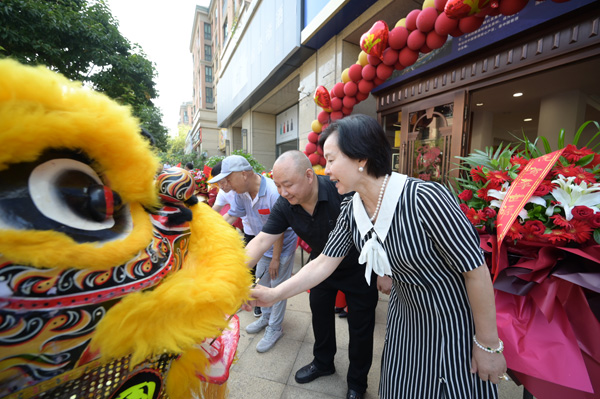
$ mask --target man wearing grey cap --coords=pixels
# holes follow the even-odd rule
[[[215,183],[225,179],[236,193],[224,218],[227,222],[232,223],[238,218],[245,216],[253,231],[259,232],[268,219],[272,207],[280,196],[273,181],[261,175],[255,173],[247,159],[239,155],[232,155],[227,157],[222,161],[221,172],[208,182]],[[275,243],[261,258],[257,264],[256,275],[259,279],[259,284],[268,287],[275,287],[289,278],[292,273],[297,237],[290,227],[283,235],[281,240]],[[262,316],[256,321],[245,327],[248,333],[255,334],[266,328],[265,334],[256,347],[258,352],[266,352],[273,346],[282,335],[282,326],[287,300],[275,303],[272,307],[262,307]]]

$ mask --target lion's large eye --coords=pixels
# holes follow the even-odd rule
[[[31,197],[35,205],[42,214],[48,218],[70,227],[85,230],[102,230],[111,228],[114,224],[113,213],[121,207],[121,199],[117,194],[104,185],[94,170],[86,164],[71,159],[59,158],[48,161],[37,166],[29,176],[28,185]]]

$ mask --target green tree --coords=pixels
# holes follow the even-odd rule
[[[28,64],[43,64],[73,80],[78,80],[122,103],[131,105],[134,113],[159,143],[166,143],[166,130],[161,124],[162,114],[154,106],[151,99],[158,97],[154,81],[156,76],[155,65],[148,60],[140,47],[131,43],[119,32],[118,23],[103,0],[1,0],[0,5],[0,56],[7,56]]]
[[[187,162],[192,162],[195,168],[201,169],[205,165],[206,158],[199,155],[197,152],[193,151],[187,154],[185,152],[186,140],[187,134],[189,130],[189,126],[185,125],[179,125],[178,134],[174,137],[169,137],[167,140],[167,150],[160,153],[161,162],[176,165],[181,162],[182,168]]]

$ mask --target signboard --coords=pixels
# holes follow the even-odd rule
[[[280,144],[286,142],[298,139],[298,103],[276,116],[276,144]]]

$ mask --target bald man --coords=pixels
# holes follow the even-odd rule
[[[372,362],[375,309],[378,301],[377,284],[372,274],[370,286],[365,281],[365,266],[358,263],[358,252],[353,248],[332,275],[320,284],[310,290],[310,305],[312,313],[312,322],[315,339],[313,350],[314,359],[311,363],[299,369],[295,376],[296,383],[307,383],[317,378],[335,373],[334,358],[336,352],[335,319],[334,311],[336,294],[340,289],[346,296],[348,308],[349,342],[349,366],[347,376],[348,389],[347,399],[361,399],[367,388],[367,376]],[[317,257],[323,250],[330,232],[335,227],[341,203],[345,197],[339,194],[334,183],[325,176],[316,176],[306,155],[299,151],[287,151],[278,158],[273,167],[273,179],[281,196],[272,208],[269,218],[258,235],[249,243],[246,249],[250,259],[247,266],[252,267],[287,228],[291,227],[297,235],[311,247],[311,258]]]

